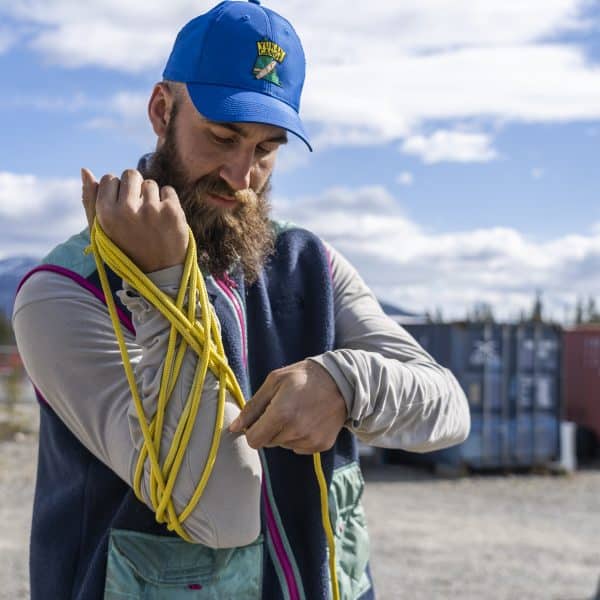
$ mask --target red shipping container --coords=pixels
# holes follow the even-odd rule
[[[573,422],[594,432],[597,439],[600,443],[600,327],[588,326],[576,329],[564,331],[564,392],[566,419]]]

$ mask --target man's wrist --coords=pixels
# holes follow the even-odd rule
[[[344,401],[346,408],[347,417],[350,418],[352,405],[354,396],[354,390],[335,360],[334,352],[330,351],[323,354],[310,357],[306,359],[319,365],[326,371],[336,384],[340,394]]]
[[[173,286],[179,286],[184,268],[184,264],[180,264],[149,272],[145,274],[156,286],[162,289]]]

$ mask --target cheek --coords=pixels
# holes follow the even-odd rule
[[[251,187],[256,191],[261,191],[268,180],[275,164],[275,155],[259,160],[253,170],[251,180]]]
[[[179,143],[179,154],[186,169],[195,179],[212,172],[218,168],[224,158],[209,145],[205,143],[200,135],[187,132],[180,136]]]

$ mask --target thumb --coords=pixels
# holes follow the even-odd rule
[[[270,386],[266,381],[256,393],[251,400],[247,402],[236,419],[229,425],[229,431],[235,433],[246,430],[251,426],[259,419],[270,403],[274,395],[276,390]]]
[[[98,188],[98,184],[92,172],[85,168],[81,168],[82,192],[82,201],[85,211],[89,227],[91,228],[93,224],[95,216],[95,207]]]

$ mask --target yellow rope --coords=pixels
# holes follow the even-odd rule
[[[223,427],[226,392],[230,391],[241,410],[245,404],[243,395],[234,373],[228,365],[217,323],[217,318],[209,301],[204,282],[196,261],[196,243],[190,229],[188,248],[179,290],[175,301],[156,286],[105,234],[96,219],[91,229],[91,247],[111,319],[118,343],[144,441],[139,456],[134,476],[133,488],[137,497],[143,502],[141,490],[145,465],[149,461],[149,484],[150,502],[158,522],[164,523],[186,541],[191,542],[182,525],[197,505],[213,470]],[[104,263],[154,306],[171,324],[158,398],[156,412],[148,423],[139,394],[113,297],[105,270]],[[171,497],[198,413],[202,390],[208,369],[215,375],[219,382],[219,393],[213,435],[208,458],[196,488],[185,508],[177,515]],[[191,389],[174,434],[172,442],[162,466],[160,462],[162,435],[165,412],[180,372],[185,353],[189,348],[199,356]],[[321,466],[320,453],[313,454],[315,472],[319,483],[322,520],[329,548],[329,560],[333,600],[340,599],[335,566],[335,549],[333,533],[329,517],[327,484]],[[195,312],[198,304],[201,312],[199,319]],[[183,311],[187,292],[187,312]]]
[[[323,526],[327,540],[329,551],[329,568],[331,580],[332,592],[333,600],[339,600],[339,589],[336,571],[335,549],[334,536],[329,516],[328,503],[327,486],[324,474],[322,468],[320,452],[313,454],[314,469],[316,474],[320,490],[321,513]]]

